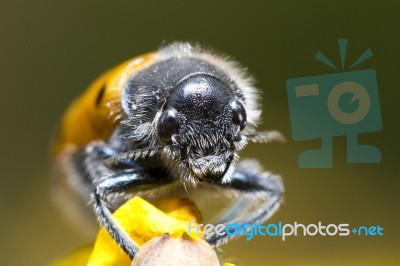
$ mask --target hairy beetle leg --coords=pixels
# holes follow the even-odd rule
[[[282,198],[283,190],[283,186],[279,178],[266,172],[262,173],[252,173],[241,170],[237,170],[233,175],[230,182],[218,185],[223,188],[232,190],[240,193],[240,197],[236,201],[215,224],[224,224],[226,225],[235,222],[242,224],[253,224],[257,222],[264,222],[270,218],[279,208]],[[215,231],[206,236],[206,241],[213,246],[218,246],[227,242],[234,237],[225,232],[221,235],[217,235]],[[248,213],[244,213],[254,204],[253,201],[256,198],[263,201],[260,207]]]
[[[101,224],[104,225],[107,230],[119,246],[128,254],[131,259],[133,259],[138,250],[138,246],[122,228],[118,224],[112,216],[104,201],[110,193],[123,192],[134,190],[143,190],[157,187],[166,183],[160,179],[156,179],[137,171],[133,171],[131,172],[125,172],[104,178],[101,182],[96,185],[93,195],[93,202],[95,211]]]

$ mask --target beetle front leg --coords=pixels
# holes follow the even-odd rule
[[[131,172],[125,172],[104,178],[102,178],[102,181],[96,185],[93,195],[94,208],[100,223],[104,226],[119,246],[133,259],[138,250],[138,246],[120,226],[115,220],[106,205],[105,199],[112,193],[124,192],[129,191],[143,190],[157,187],[165,184],[165,182],[151,177],[140,172],[133,171]]]
[[[283,185],[279,177],[266,172],[260,172],[258,165],[255,161],[248,161],[241,164],[233,175],[229,183],[219,184],[222,188],[234,190],[232,191],[240,193],[239,198],[227,212],[217,220],[215,224],[223,224],[227,225],[234,222],[241,224],[253,224],[259,222],[263,223],[271,217],[279,208],[282,198],[283,190]],[[206,236],[206,241],[213,246],[218,246],[228,241],[233,237],[225,232],[218,234],[214,231],[212,233]],[[261,205],[249,212],[245,213],[248,210],[254,205],[254,200],[261,200]]]
[[[158,187],[172,182],[171,178],[155,178],[147,174],[138,164],[131,160],[127,159],[118,160],[112,167],[103,162],[106,160],[114,158],[120,155],[117,151],[101,142],[95,142],[85,147],[82,154],[84,171],[92,182],[94,191],[93,190],[92,199],[95,213],[101,225],[103,225],[115,241],[128,255],[132,260],[138,250],[138,246],[113,218],[110,209],[106,206],[111,203],[111,207],[116,207],[115,202],[108,197],[114,193],[129,192],[133,193]]]

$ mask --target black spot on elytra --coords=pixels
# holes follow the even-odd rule
[[[100,89],[97,95],[95,103],[95,106],[98,107],[101,102],[105,92],[106,87],[104,84]]]

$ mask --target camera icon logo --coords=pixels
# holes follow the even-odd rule
[[[380,150],[370,145],[361,145],[357,143],[357,134],[380,131],[382,127],[376,73],[374,69],[367,70],[349,71],[323,75],[289,79],[286,83],[293,139],[297,141],[317,139],[321,139],[321,149],[305,151],[299,155],[298,163],[300,168],[332,168],[332,137],[345,135],[347,139],[347,163],[378,163],[382,160]],[[343,70],[346,55],[347,39],[339,39],[339,45]],[[334,69],[338,69],[327,57],[318,51],[315,58]],[[350,68],[350,69],[372,56],[372,52],[368,48]]]

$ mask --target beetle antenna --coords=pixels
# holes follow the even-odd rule
[[[121,153],[114,157],[108,158],[104,160],[105,165],[112,166],[117,164],[125,160],[136,160],[140,158],[152,157],[153,156],[160,153],[164,146],[159,145],[157,146],[147,148],[139,149],[138,149],[131,151]]]
[[[243,135],[244,136],[250,141],[256,143],[267,143],[275,141],[281,142],[285,142],[286,140],[284,136],[279,132],[274,130],[270,130],[272,131],[257,132]]]

